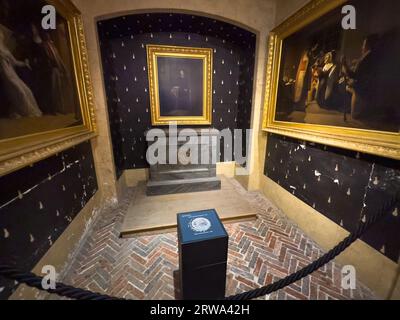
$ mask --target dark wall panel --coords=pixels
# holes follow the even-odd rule
[[[26,271],[31,270],[63,232],[74,218],[96,192],[98,188],[90,142],[86,142],[11,174],[0,178],[0,261],[11,263]],[[0,299],[7,298],[15,288],[15,284],[0,277]]]
[[[400,189],[400,169],[398,161],[316,144],[303,142],[293,139],[276,135],[268,135],[268,142],[265,167],[265,175],[333,221],[349,231],[355,231],[360,220],[376,213],[383,204],[391,199],[396,191]],[[364,241],[397,263],[400,253],[400,220],[398,213],[399,203],[396,210],[387,213],[384,219],[370,230],[363,238]]]
[[[230,24],[203,17],[181,14],[153,13],[120,17],[98,22],[98,29],[101,46],[103,70],[116,168],[119,177],[124,169],[142,168],[147,167],[146,156],[146,144],[144,132],[152,127],[151,122],[146,48],[146,44],[154,44],[214,48],[213,99],[213,115],[212,127],[219,129],[250,128],[256,36],[255,34]]]

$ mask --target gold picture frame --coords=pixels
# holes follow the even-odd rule
[[[321,124],[316,124],[276,120],[277,109],[278,89],[281,81],[280,74],[284,62],[283,51],[285,40],[292,35],[298,35],[309,25],[326,15],[331,14],[333,10],[338,10],[342,6],[349,3],[347,0],[312,0],[297,12],[270,32],[268,50],[268,57],[266,71],[266,82],[263,121],[263,130],[268,132],[317,143],[395,159],[400,159],[400,136],[399,132],[392,132],[340,126]],[[358,15],[356,19],[362,19]],[[340,20],[338,27],[340,27]]]
[[[213,50],[209,48],[201,48],[174,46],[155,45],[147,45],[148,74],[149,80],[152,125],[167,125],[174,121],[179,125],[210,125],[212,122],[212,80]],[[188,69],[197,67],[197,70],[190,70],[187,73],[197,76],[192,79],[201,79],[201,85],[195,81],[184,80],[183,83],[189,85],[185,92],[194,92],[194,94],[187,94],[186,97],[191,96],[183,103],[185,107],[193,104],[198,109],[192,110],[193,114],[186,110],[188,114],[179,114],[179,110],[176,114],[163,114],[163,108],[167,109],[168,96],[173,96],[171,92],[180,90],[180,86],[174,86],[173,82],[167,80],[171,78],[171,70],[180,69],[178,61],[185,62],[189,62],[193,61],[193,65],[185,67]],[[164,58],[163,62],[168,70],[165,73],[165,81],[160,81],[160,77],[159,58]],[[171,63],[167,59],[174,60],[175,65],[174,69],[170,69],[168,64]],[[183,79],[185,76],[185,72],[181,71]],[[165,88],[162,86],[171,86],[172,88]],[[201,67],[197,62],[201,61]],[[178,93],[175,101],[178,101]],[[202,74],[198,75],[201,69]],[[201,93],[198,91],[202,87]],[[166,92],[165,96],[162,92]],[[159,103],[162,99],[163,103]]]
[[[53,130],[24,135],[0,140],[0,176],[5,175],[41,160],[92,138],[96,136],[96,128],[92,86],[90,78],[86,46],[82,19],[79,11],[70,0],[43,0],[43,3],[54,6],[58,15],[65,19],[65,23],[68,35],[67,40],[69,44],[72,68],[70,71],[73,75],[71,81],[73,90],[76,95],[76,101],[79,101],[79,106],[75,106],[77,112],[81,111],[79,124]],[[40,16],[41,12],[35,15]]]

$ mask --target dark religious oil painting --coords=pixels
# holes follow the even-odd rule
[[[213,50],[210,48],[201,48],[174,46],[157,45],[147,45],[147,52],[151,107],[152,125],[167,125],[174,122],[180,125],[207,125],[211,124],[211,116],[212,96],[211,92],[212,84],[212,62]]]
[[[42,24],[42,8],[49,4],[45,1],[37,0],[0,0],[0,139],[7,139],[80,125],[83,121],[75,80],[75,73],[71,48],[68,23],[66,19],[57,13],[55,29],[43,29]]]
[[[355,29],[343,29],[341,24],[343,17],[341,5],[285,39],[282,44],[281,62],[278,82],[275,120],[280,121],[344,127],[391,132],[399,132],[400,120],[400,1],[396,0],[374,1],[357,0],[344,3],[355,7]]]
[[[203,59],[198,59],[167,57],[158,57],[157,61],[158,67],[159,90],[160,98],[160,116],[201,116],[203,112]]]

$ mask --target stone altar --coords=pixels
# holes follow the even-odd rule
[[[162,158],[166,159],[166,163],[150,164],[150,178],[147,184],[146,193],[149,196],[168,194],[193,192],[215,190],[221,189],[221,181],[216,175],[216,160],[219,156],[218,151],[219,131],[214,129],[191,129],[169,130],[165,129],[164,136],[158,136],[157,132],[146,133],[149,148],[156,143],[158,148],[158,158]],[[177,138],[180,136],[185,136],[185,139]]]

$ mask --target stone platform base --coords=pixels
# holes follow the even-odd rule
[[[147,184],[146,195],[150,196],[171,194],[196,192],[205,191],[217,190],[221,189],[221,180],[216,177],[209,177],[207,178],[203,178],[171,180],[163,181],[149,181]]]
[[[247,200],[242,187],[235,179],[229,179],[224,176],[218,176],[221,180],[221,189],[209,191],[151,196],[146,196],[146,182],[143,181],[138,184],[131,199],[131,203],[125,217],[120,233],[121,237],[131,237],[140,234],[148,234],[173,231],[176,231],[176,227],[177,221],[176,217],[178,213],[211,209],[215,209],[223,222],[236,222],[256,219],[256,210]]]

